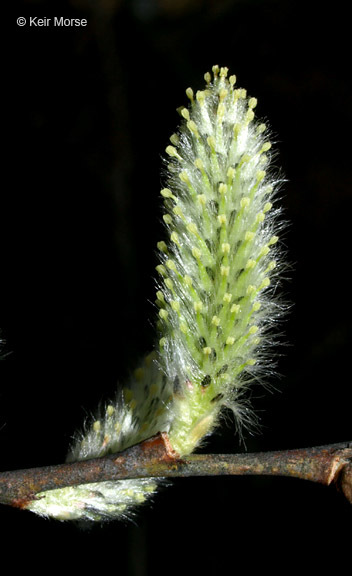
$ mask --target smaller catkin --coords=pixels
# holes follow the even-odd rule
[[[163,218],[167,237],[158,243],[159,262],[156,301],[158,312],[159,341],[157,354],[147,358],[115,401],[107,406],[76,440],[68,457],[69,462],[94,458],[121,451],[159,432],[167,432],[172,448],[181,456],[191,453],[217,425],[225,409],[231,409],[235,414],[237,423],[251,424],[251,414],[244,399],[247,386],[273,367],[266,348],[273,343],[273,328],[283,309],[276,297],[279,269],[278,232],[282,225],[277,219],[279,212],[274,200],[281,181],[275,176],[271,163],[271,145],[265,125],[255,119],[256,98],[248,98],[245,90],[235,88],[236,78],[228,75],[228,69],[213,66],[213,77],[207,72],[205,89],[196,93],[187,88],[189,107],[180,109],[181,124],[166,150],[167,155],[165,185],[161,192],[165,207]],[[42,515],[63,519],[101,520],[127,517],[133,508],[154,494],[161,480],[137,479],[84,485],[44,492],[28,508]]]
[[[172,400],[172,393],[169,382],[155,362],[155,352],[146,357],[141,365],[132,374],[129,381],[114,401],[110,403],[86,426],[84,431],[77,436],[67,457],[67,463],[97,458],[124,450],[162,431],[168,432],[170,425],[169,406]],[[37,499],[29,504],[28,509],[44,517],[51,517],[61,520],[79,520],[102,521],[116,518],[123,519],[130,517],[134,507],[143,503],[154,494],[162,480],[148,478],[86,484],[60,489],[46,491],[37,495]]]

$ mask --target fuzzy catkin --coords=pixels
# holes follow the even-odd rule
[[[172,394],[169,381],[160,370],[155,361],[155,353],[147,355],[142,363],[134,372],[125,386],[119,393],[114,401],[109,403],[76,437],[67,456],[66,462],[73,462],[103,457],[109,454],[120,452],[162,431],[167,433],[170,427],[169,406],[172,400]],[[125,519],[131,516],[134,507],[143,503],[155,493],[161,481],[153,478],[93,483],[48,491],[38,494],[36,499],[29,504],[28,509],[44,517],[51,517],[61,520],[76,520],[103,521],[116,518]]]
[[[249,384],[272,367],[265,352],[272,341],[272,326],[280,315],[281,307],[275,296],[280,262],[277,233],[281,226],[274,200],[280,181],[274,174],[271,164],[271,145],[265,125],[255,119],[256,98],[248,98],[245,89],[235,89],[236,77],[228,75],[228,69],[213,66],[213,77],[207,72],[205,90],[195,93],[189,88],[186,92],[191,105],[180,110],[181,123],[166,149],[165,187],[161,191],[165,208],[163,218],[167,237],[158,243],[159,263],[156,299],[159,337],[157,352],[147,358],[118,397],[77,438],[68,456],[68,461],[79,461],[121,451],[159,432],[167,432],[172,448],[181,456],[191,453],[218,424],[224,409],[232,409],[238,422],[249,423],[251,417],[243,398]],[[160,480],[138,479],[84,485],[44,492],[28,508],[41,515],[64,519],[102,520],[127,517],[133,508],[155,493]]]
[[[165,188],[161,191],[165,206],[164,220],[168,241],[159,243],[160,264],[156,267],[160,277],[158,294],[160,342],[160,362],[165,372],[176,384],[173,421],[170,431],[170,443],[180,455],[190,453],[215,426],[224,407],[231,408],[238,417],[245,413],[242,403],[243,390],[262,368],[262,355],[265,350],[267,332],[278,311],[273,295],[278,263],[276,210],[273,206],[273,199],[278,183],[270,170],[270,144],[265,126],[255,119],[256,98],[247,98],[245,90],[235,88],[236,77],[227,78],[227,69],[213,66],[213,81],[209,73],[204,76],[208,84],[205,89],[194,94],[191,88],[186,91],[191,105],[180,110],[182,122],[166,150],[168,161]]]

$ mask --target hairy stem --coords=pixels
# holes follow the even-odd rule
[[[181,459],[170,447],[167,434],[163,433],[155,436],[120,453],[100,458],[59,465],[0,473],[0,503],[26,509],[28,504],[36,498],[36,494],[48,490],[83,484],[137,478],[147,478],[230,475],[264,475],[289,476],[329,485],[333,483],[342,491],[350,503],[352,503],[352,442],[346,442],[317,447],[284,451],[242,454],[194,454]]]

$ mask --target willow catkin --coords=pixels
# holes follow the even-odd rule
[[[156,267],[160,277],[158,294],[160,342],[160,363],[168,377],[178,384],[169,441],[180,455],[190,453],[217,424],[224,407],[232,408],[238,418],[248,418],[243,402],[243,392],[253,378],[269,366],[265,353],[273,322],[278,318],[279,306],[274,297],[278,267],[277,231],[280,226],[275,219],[279,211],[274,206],[274,197],[278,183],[270,168],[271,146],[264,124],[255,119],[256,98],[247,98],[245,90],[235,88],[236,77],[227,78],[227,69],[214,66],[213,77],[206,73],[207,88],[194,94],[191,89],[186,90],[191,106],[180,111],[183,122],[171,139],[172,144],[167,147],[168,162],[165,188],[161,190],[165,206],[164,219],[168,240],[158,244],[161,263]]]
[[[189,87],[186,92],[191,104],[180,110],[181,123],[166,149],[167,158],[162,195],[165,208],[163,218],[167,237],[158,243],[159,264],[156,299],[159,339],[154,356],[149,356],[135,373],[126,387],[76,439],[68,457],[68,461],[79,461],[121,451],[161,431],[168,432],[171,447],[181,456],[191,453],[218,424],[223,411],[231,408],[238,423],[250,424],[251,418],[245,399],[245,391],[253,380],[260,378],[273,365],[266,352],[273,339],[273,326],[282,312],[276,291],[281,262],[278,247],[278,232],[282,226],[275,203],[275,195],[280,184],[271,165],[271,144],[266,126],[255,118],[256,98],[248,98],[245,89],[235,88],[236,78],[228,75],[228,69],[213,66],[213,75],[205,74],[206,88],[195,94]],[[155,493],[159,480],[139,479],[83,485],[44,492],[28,508],[41,515],[64,519],[100,520],[127,517],[133,508]]]

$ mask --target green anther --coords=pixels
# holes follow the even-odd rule
[[[255,116],[255,115],[252,109],[249,109],[246,114],[246,119],[248,123],[252,122]]]
[[[266,277],[262,282],[259,287],[259,291],[260,290],[267,288],[270,284],[270,278]]]
[[[276,244],[278,240],[278,236],[274,236],[276,235],[272,236],[268,243],[268,247],[269,246]]]
[[[194,163],[195,167],[199,169],[200,171],[204,171],[204,166],[203,162],[200,158],[196,158],[194,161]]]
[[[161,291],[157,291],[156,294],[157,298],[160,302],[165,303],[165,300],[164,295]]]
[[[211,136],[210,135],[207,139],[207,142],[213,154],[214,153],[215,153],[216,144],[215,139]]]
[[[178,153],[176,148],[174,146],[170,145],[168,146],[167,146],[166,150],[165,150],[167,154],[171,157],[177,158],[178,160],[182,160],[182,159]]]
[[[163,219],[165,223],[165,224],[170,225],[172,222],[172,216],[171,218],[170,214],[165,214],[163,215]]]
[[[256,177],[257,182],[261,182],[265,177],[266,176],[266,172],[263,170],[261,170],[257,172]]]
[[[167,273],[165,267],[162,265],[157,265],[156,267],[156,271],[163,276],[165,276]]]
[[[240,206],[242,210],[243,209],[248,208],[251,202],[250,198],[248,197],[243,197],[240,202]]]
[[[270,249],[267,244],[266,246],[263,246],[260,251],[259,254],[258,258],[260,258],[266,256],[270,251]]]
[[[233,128],[233,132],[235,140],[237,140],[239,134],[241,130],[242,125],[237,123],[238,124],[235,124]]]
[[[192,222],[187,225],[187,230],[191,233],[196,235],[198,232],[197,225]]]
[[[173,231],[170,236],[171,241],[178,245],[179,246],[180,246],[179,239],[179,238],[178,234],[174,231]]]
[[[94,422],[93,427],[94,431],[97,433],[101,431],[101,422],[98,420]]]
[[[192,88],[190,88],[190,87],[186,89],[186,94],[188,98],[192,101],[193,101],[194,94]]]
[[[179,174],[179,177],[181,181],[187,184],[191,183],[190,182],[189,176],[188,176],[187,172],[183,171],[182,170]]]
[[[222,102],[220,102],[218,106],[217,112],[217,116],[220,121],[222,121],[223,117],[224,117],[226,108],[225,109],[225,104]]]
[[[175,206],[173,209],[173,213],[177,216],[181,218],[183,221],[184,219],[184,215],[180,207],[179,206]]]
[[[203,106],[205,102],[205,92],[203,91],[197,91],[196,96],[197,101],[199,102],[200,106]]]
[[[272,146],[270,142],[265,142],[262,147],[261,150],[261,152],[266,152],[271,149]]]
[[[257,293],[257,289],[256,286],[252,285],[248,285],[246,292],[247,295],[251,297]]]
[[[201,257],[201,253],[199,249],[195,247],[193,247],[192,250],[192,254],[198,261]]]
[[[179,145],[180,141],[179,136],[175,133],[170,136],[170,141],[176,148]]]
[[[177,270],[175,262],[172,260],[170,259],[166,261],[166,265],[170,270],[175,271]]]
[[[191,120],[187,122],[187,126],[190,131],[198,138],[200,137],[198,129],[196,123],[192,120]]]
[[[108,405],[106,409],[106,413],[108,417],[114,416],[112,415],[115,413],[115,409],[114,406],[110,405]]]
[[[227,172],[228,184],[230,186],[234,178],[235,174],[235,169],[233,167],[229,167]]]
[[[160,191],[161,195],[165,198],[175,198],[172,192],[167,188],[165,188]]]
[[[253,269],[255,266],[256,265],[256,261],[252,259],[249,259],[246,264],[245,268],[248,269]]]
[[[243,155],[239,164],[239,168],[240,167],[245,163],[249,162],[251,160],[251,156],[248,154],[243,154]]]
[[[180,305],[179,301],[171,300],[173,301],[170,301],[171,308],[175,311],[178,312],[180,311]]]
[[[157,243],[157,247],[161,252],[166,253],[168,252],[168,249],[166,243],[164,241],[160,241]]]
[[[274,260],[270,262],[265,272],[269,272],[275,269],[277,265],[276,260],[275,262]]]
[[[250,328],[248,333],[251,335],[252,335],[256,334],[258,330],[258,326],[253,325],[255,326],[251,326],[251,328]]]
[[[254,239],[255,235],[255,233],[251,231],[247,231],[245,234],[244,238],[245,242],[250,242]]]
[[[224,88],[220,90],[219,95],[220,102],[224,100],[226,97],[228,93],[228,91]]]
[[[257,99],[253,97],[249,99],[248,104],[248,108],[250,109],[254,109],[257,105]]]

